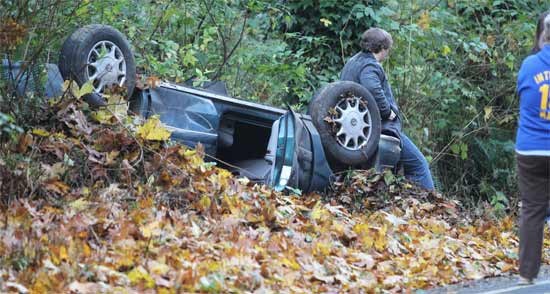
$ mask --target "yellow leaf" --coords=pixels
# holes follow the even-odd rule
[[[200,206],[201,209],[205,210],[209,208],[210,208],[211,202],[211,200],[209,196],[205,195],[203,195],[200,200],[199,202]]]
[[[85,95],[88,94],[92,93],[95,90],[93,84],[92,80],[89,81],[83,84],[75,95],[77,99],[79,99]]]
[[[375,249],[379,251],[383,251],[386,247],[387,243],[387,241],[385,237],[379,237],[375,239],[374,245]]]
[[[325,242],[316,242],[313,248],[314,255],[315,254],[317,254],[321,256],[329,256],[329,255],[331,251],[331,246],[329,243]]]
[[[120,151],[118,150],[114,150],[112,151],[107,153],[106,158],[106,165],[112,165],[115,161],[115,160],[118,156],[120,153]]]
[[[338,235],[343,235],[345,232],[345,228],[343,224],[337,221],[333,221],[333,223],[331,227],[330,228],[331,231],[336,233]]]
[[[127,117],[127,113],[128,105],[127,101],[120,95],[102,95],[106,100],[107,106],[103,108],[92,113],[92,117],[97,121],[103,124],[107,124],[111,125],[117,121],[112,119],[115,117],[119,119],[117,120],[122,120]]]
[[[59,252],[59,258],[62,260],[68,260],[68,255],[66,247],[62,245],[61,247],[60,245]]]
[[[368,234],[369,230],[369,228],[368,224],[362,223],[358,223],[360,224],[356,224],[353,228],[353,231],[358,234],[361,235]]]
[[[301,268],[299,264],[294,260],[289,259],[287,258],[283,258],[281,262],[282,264],[287,266],[292,269],[297,270],[299,270]]]
[[[151,238],[152,236],[156,236],[160,234],[161,233],[159,221],[156,221],[152,222],[140,227],[140,230],[142,234],[145,238]]]
[[[168,265],[156,261],[152,261],[149,266],[152,273],[158,275],[165,275],[170,269]]]
[[[440,220],[432,219],[434,218],[430,218],[423,221],[423,226],[430,231],[435,234],[444,234],[450,229],[448,224],[445,222]]]
[[[319,220],[323,214],[323,209],[320,203],[321,202],[317,202],[314,207],[311,213],[311,218],[314,220]]]
[[[332,25],[332,22],[329,20],[325,18],[321,18],[320,21],[325,27],[330,27],[328,26]]]
[[[430,18],[429,11],[424,11],[421,16],[417,24],[418,24],[418,26],[424,30],[430,27]]]
[[[121,256],[115,260],[115,265],[119,268],[130,268],[134,266],[134,260],[133,253],[130,251],[125,251],[122,256]]]
[[[491,106],[488,106],[484,107],[484,118],[486,122],[491,116],[493,109]]]
[[[177,152],[185,158],[187,158],[195,155],[196,154],[196,150],[194,149],[188,149],[182,150],[184,149],[181,149]]]
[[[229,208],[231,214],[240,215],[238,214],[242,211],[236,206],[239,204],[238,200],[234,197],[230,197],[226,194],[224,194],[223,199],[223,206]]]
[[[32,130],[32,134],[43,137],[47,137],[50,136],[50,133],[47,131],[43,129],[40,128],[36,128]]]
[[[76,96],[76,95],[79,90],[79,88],[77,84],[74,80],[65,80],[63,83],[62,88],[63,92],[65,92],[69,91],[71,95]]]
[[[165,288],[160,287],[162,288],[157,288],[156,290],[158,294],[166,294],[177,293],[175,292],[177,291],[172,289],[172,290]]]
[[[144,125],[138,127],[137,131],[137,135],[146,140],[159,141],[169,140],[171,132],[166,129],[162,124],[158,116],[153,116],[148,119]]]
[[[123,96],[115,94],[111,94],[113,95],[104,95],[107,96],[107,109],[113,114],[120,119],[122,119],[126,117],[127,116],[128,104],[126,100],[125,100]]]
[[[110,120],[113,116],[109,111],[105,110],[99,110],[92,113],[92,118],[96,120],[98,122],[104,124],[111,124],[111,122]]]
[[[374,244],[375,249],[376,249],[379,251],[383,251],[386,247],[388,242],[387,241],[387,228],[385,224],[381,229],[378,230],[376,238]]]
[[[31,293],[47,293],[51,292],[52,285],[49,274],[45,271],[42,271],[37,274],[36,273],[35,281],[31,288]]]
[[[133,286],[134,285],[141,283],[147,288],[152,288],[156,285],[154,280],[145,269],[141,266],[138,267],[134,268],[133,270],[128,273],[128,277]]]
[[[82,198],[80,198],[70,203],[69,206],[78,212],[82,211],[87,209],[90,203]]]
[[[366,235],[361,239],[362,241],[364,250],[365,249],[369,249],[373,247],[374,243],[374,239],[370,235]]]
[[[51,261],[52,263],[56,265],[59,265],[61,262],[60,257],[59,259],[58,255],[55,250],[52,250],[51,255],[50,253]]]
[[[451,50],[449,46],[445,45],[444,45],[442,49],[442,54],[443,56],[447,56],[450,52],[451,54]]]
[[[217,182],[223,187],[225,187],[229,185],[229,181],[232,177],[232,175],[229,171],[219,168],[221,169],[217,169],[218,173]]]
[[[91,249],[87,243],[84,243],[83,246],[83,255],[86,257],[90,257],[91,255]]]

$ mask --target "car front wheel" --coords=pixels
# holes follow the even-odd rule
[[[312,120],[320,135],[327,158],[333,167],[343,168],[360,166],[371,160],[377,149],[380,136],[381,124],[379,110],[371,93],[359,84],[348,81],[338,81],[327,85],[318,91],[310,103],[309,108]]]
[[[136,81],[136,70],[134,57],[129,43],[125,36],[117,30],[110,26],[94,24],[83,27],[72,33],[70,37],[66,39],[62,47],[59,60],[59,68],[62,75],[65,80],[75,80],[81,86],[87,82],[91,82],[94,89],[93,93],[85,96],[86,101],[93,106],[98,106],[105,105],[105,101],[102,96],[106,87],[117,85],[126,87],[128,96],[130,97],[134,89]]]

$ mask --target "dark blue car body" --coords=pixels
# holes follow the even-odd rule
[[[326,160],[320,138],[308,115],[297,114],[292,111],[264,105],[230,97],[222,93],[217,93],[210,90],[164,82],[153,88],[136,89],[130,99],[129,111],[146,118],[156,114],[171,132],[171,139],[192,147],[200,143],[204,148],[208,160],[216,162],[239,176],[245,176],[254,181],[270,184],[280,191],[288,186],[306,192],[323,190],[328,186],[332,172]],[[24,68],[21,63],[13,63],[3,60],[0,72],[3,80],[11,84],[18,95],[24,96],[32,92],[49,98],[62,95],[63,79],[56,65],[47,63],[44,67],[47,78],[45,83],[39,81],[38,74],[31,70],[20,71]]]

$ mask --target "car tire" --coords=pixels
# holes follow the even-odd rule
[[[101,95],[105,87],[114,84],[125,85],[128,97],[131,97],[136,84],[136,69],[134,56],[129,43],[125,36],[114,28],[106,25],[92,24],[78,29],[69,36],[62,45],[58,65],[63,78],[66,80],[75,80],[80,87],[90,80],[93,80],[94,92],[83,97],[90,105],[95,107],[107,104]]]
[[[368,90],[359,84],[349,81],[338,81],[325,86],[316,93],[310,103],[309,110],[313,123],[320,136],[326,156],[333,169],[341,169],[362,166],[371,162],[377,149],[381,130],[381,123],[380,114],[374,98]]]

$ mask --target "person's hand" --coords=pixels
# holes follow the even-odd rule
[[[392,121],[397,117],[396,113],[392,110],[390,110],[390,113],[389,120],[393,120]]]

